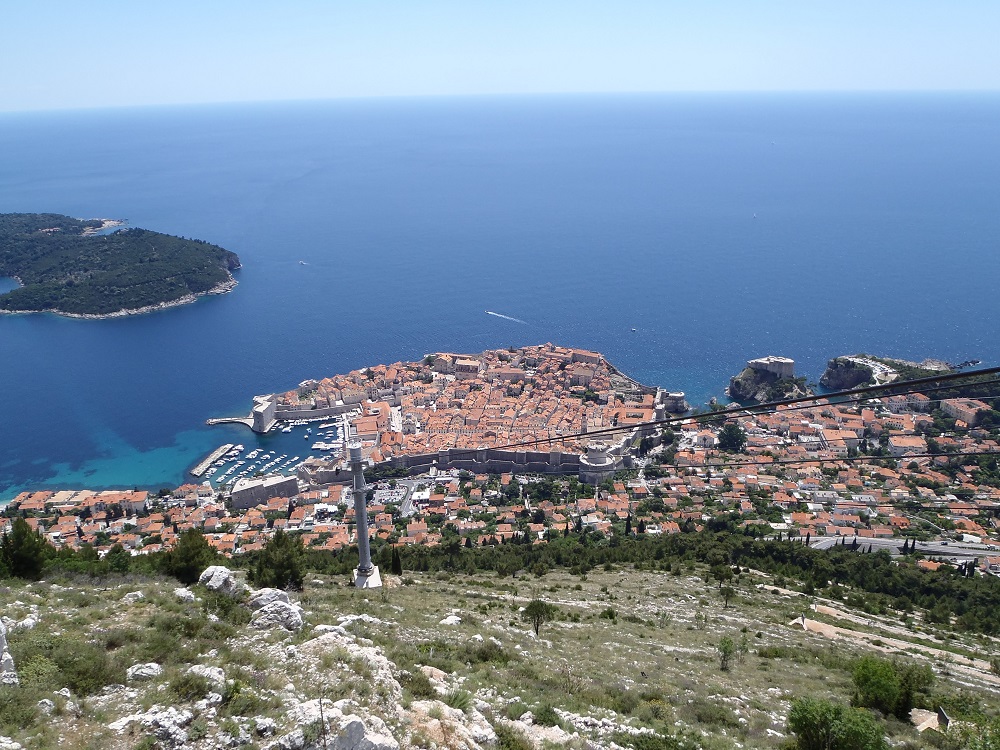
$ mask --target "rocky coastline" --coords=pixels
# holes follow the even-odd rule
[[[230,272],[228,280],[221,283],[204,292],[197,294],[188,294],[176,299],[138,308],[121,310],[106,314],[72,313],[56,309],[38,310],[6,310],[0,309],[0,315],[24,315],[42,313],[49,313],[65,317],[90,320],[102,320],[141,315],[160,311],[196,302],[200,297],[225,294],[230,292],[239,284]],[[23,283],[16,277],[11,277],[20,284]]]

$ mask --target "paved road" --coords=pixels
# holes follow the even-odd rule
[[[992,552],[981,545],[970,545],[953,542],[944,543],[940,542],[916,542],[916,551],[928,557],[939,557],[963,561],[986,556]],[[859,548],[871,545],[874,551],[884,549],[893,554],[899,554],[904,540],[895,538],[887,539],[873,539],[857,537]],[[817,549],[828,549],[841,543],[841,537],[823,537],[812,541],[810,546]],[[853,543],[854,536],[847,536],[844,543],[850,547]]]

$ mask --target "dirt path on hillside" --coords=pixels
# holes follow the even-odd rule
[[[996,686],[1000,686],[1000,677],[991,673],[989,663],[983,660],[969,658],[955,653],[932,647],[893,638],[877,633],[866,633],[848,629],[810,619],[802,616],[788,624],[794,627],[801,627],[807,632],[813,632],[834,640],[842,639],[864,644],[873,649],[886,653],[892,653],[898,651],[916,651],[928,658],[945,662],[950,671]],[[823,613],[838,616],[836,611],[822,606],[819,610],[831,610]]]

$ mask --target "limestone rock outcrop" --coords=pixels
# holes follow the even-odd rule
[[[326,699],[315,699],[292,706],[287,713],[297,728],[265,746],[265,750],[317,750],[324,747],[333,750],[399,750],[399,743],[393,738],[384,722],[374,717],[365,720],[354,714],[344,714],[341,705]]]
[[[233,571],[223,566],[211,566],[202,573],[199,579],[199,583],[205,586],[208,590],[235,597],[240,596],[245,590],[245,586],[236,577]]]
[[[169,747],[179,747],[188,741],[188,734],[186,727],[193,721],[194,715],[190,710],[180,710],[174,707],[163,708],[159,706],[153,706],[148,712],[128,715],[110,724],[109,728],[121,734],[127,731],[132,723],[137,723],[156,739],[162,742]]]
[[[254,613],[251,620],[251,627],[263,630],[279,628],[292,632],[299,632],[303,626],[302,610],[298,606],[285,601],[275,600],[263,606]]]
[[[133,665],[126,670],[126,677],[129,682],[144,681],[153,679],[159,676],[163,673],[163,668],[160,664],[153,662]]]
[[[7,630],[4,624],[0,621],[0,685],[19,685],[19,680],[12,656],[8,650],[6,636]]]
[[[251,592],[248,604],[252,610],[258,610],[269,604],[278,601],[289,604],[290,600],[286,592],[282,590],[273,588],[264,588]]]

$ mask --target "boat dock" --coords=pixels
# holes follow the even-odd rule
[[[221,424],[241,424],[251,428],[253,427],[253,419],[251,415],[250,417],[231,417],[213,418],[207,419],[205,423],[210,426]]]
[[[233,448],[235,444],[224,444],[211,453],[189,472],[196,477],[201,477],[209,467],[214,462]]]

